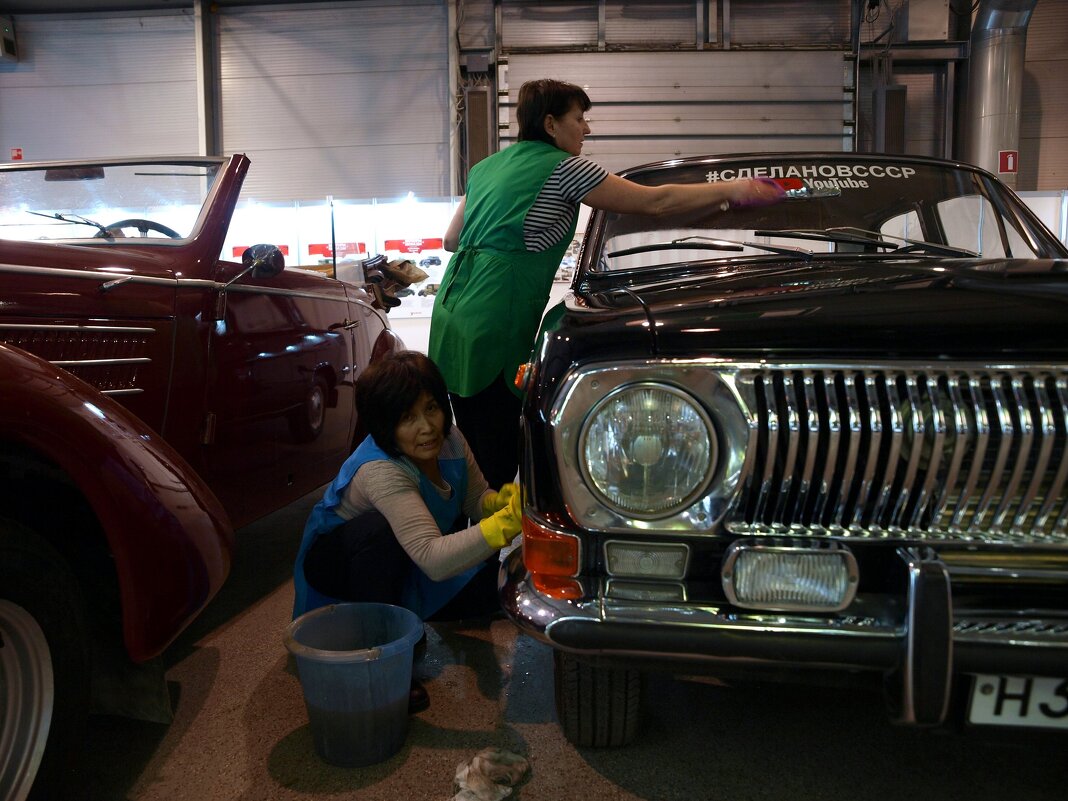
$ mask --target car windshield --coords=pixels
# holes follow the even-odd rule
[[[627,177],[642,184],[689,183],[769,176],[787,191],[787,200],[779,205],[757,208],[731,207],[693,215],[660,217],[597,213],[582,261],[593,274],[673,265],[763,259],[808,261],[846,255],[850,258],[1002,258],[1063,257],[1063,248],[1026,209],[1014,194],[982,172],[952,165],[910,160],[868,159],[851,154],[767,157],[732,161],[681,162],[632,171]]]
[[[141,160],[121,163],[59,163],[35,165],[8,165],[0,171],[0,238],[15,240],[78,240],[93,239],[103,243],[138,237],[163,241],[189,237],[222,162],[213,159],[156,161]]]

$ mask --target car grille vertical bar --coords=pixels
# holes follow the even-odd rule
[[[754,533],[805,532],[809,534],[875,538],[967,540],[1011,543],[1068,542],[1068,376],[1052,369],[992,368],[750,366],[738,371],[738,383],[743,396],[753,400],[755,418],[750,431],[754,476],[742,484],[746,496],[734,504],[726,522],[732,531]]]
[[[1052,490],[1048,493],[1039,510],[1035,523],[1038,528],[1044,529],[1058,500],[1064,501],[1063,495],[1065,483],[1068,476],[1068,459],[1064,453],[1063,444],[1068,434],[1068,421],[1064,412],[1068,407],[1068,378],[1057,378],[1055,385],[1057,404],[1053,407],[1060,410],[1059,419],[1061,424],[1058,432],[1059,440],[1062,444],[1057,472],[1053,480]],[[1054,523],[1054,529],[1063,531],[1063,527],[1058,526],[1063,516],[1063,505],[1061,515]]]

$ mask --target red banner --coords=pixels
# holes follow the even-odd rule
[[[404,239],[386,240],[383,248],[387,251],[397,251],[403,253],[419,253],[425,250],[439,250],[443,248],[443,238],[434,238],[430,239]]]
[[[367,252],[365,243],[359,242],[337,242],[337,253],[338,257],[343,257]],[[319,255],[325,257],[331,257],[334,255],[329,243],[309,244],[308,249],[309,255]]]
[[[250,246],[244,245],[239,246],[234,246],[232,249],[232,255],[236,258],[240,258],[244,252]],[[285,256],[289,256],[289,249],[287,245],[282,245],[278,247]]]

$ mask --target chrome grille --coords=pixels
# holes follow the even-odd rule
[[[851,368],[743,369],[736,377],[736,387],[749,409],[750,429],[742,492],[729,516],[731,530],[753,534],[798,531],[839,536],[912,539],[1068,543],[1066,512],[1068,374],[1055,369],[944,368]]]

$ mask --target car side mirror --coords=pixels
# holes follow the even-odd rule
[[[254,278],[271,278],[282,272],[285,265],[284,255],[277,246],[270,244],[256,244],[246,249],[242,255],[242,265],[246,268],[240,275],[245,275],[249,270]]]
[[[229,288],[234,282],[251,273],[254,278],[270,278],[276,276],[284,269],[285,263],[284,256],[278,246],[267,244],[257,244],[246,249],[242,255],[242,261],[243,269],[222,287],[222,292]]]

